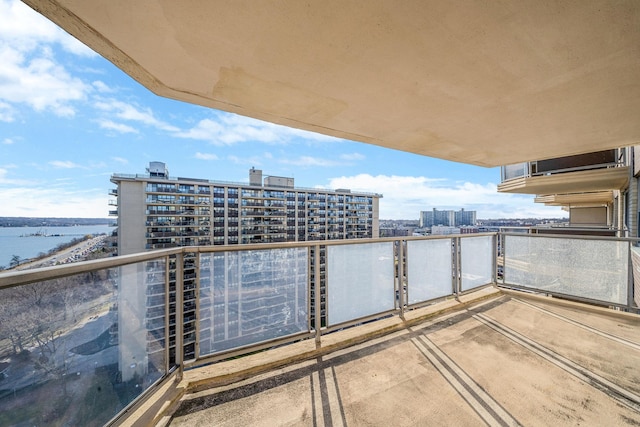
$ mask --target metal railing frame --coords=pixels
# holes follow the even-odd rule
[[[547,295],[566,299],[570,299],[581,302],[590,304],[610,307],[640,314],[640,308],[635,306],[633,298],[634,283],[633,280],[633,267],[631,257],[631,247],[635,244],[640,244],[640,238],[599,236],[570,235],[562,234],[529,234],[500,232],[499,236],[501,239],[501,252],[503,256],[503,268],[502,283],[500,286],[507,288]],[[507,258],[503,255],[507,252],[506,245],[507,236],[535,238],[570,239],[577,240],[593,240],[628,242],[627,281],[626,287],[627,291],[627,300],[626,304],[622,304],[585,297],[579,295],[557,292],[549,290],[523,286],[507,282],[505,271],[506,270]]]
[[[604,163],[594,164],[550,170],[539,172],[537,170],[537,161],[524,162],[503,166],[501,168],[501,181],[502,183],[516,179],[525,178],[529,178],[539,176],[552,175],[562,173],[582,171],[588,170],[621,167],[627,166],[626,155],[626,148],[617,148],[616,161]],[[506,167],[511,166],[519,166],[522,165],[522,175],[518,175],[510,177],[506,177]]]
[[[633,303],[633,280],[631,258],[631,250],[629,250],[628,298],[627,305],[613,303],[509,284],[504,275],[505,259],[501,283],[498,283],[498,257],[506,253],[506,236],[536,238],[547,238],[626,241],[631,245],[640,243],[639,238],[618,238],[595,236],[574,236],[547,234],[542,235],[498,232],[465,235],[398,237],[371,239],[272,243],[223,246],[201,246],[172,248],[70,264],[27,270],[0,272],[0,290],[33,283],[153,260],[165,260],[165,375],[115,416],[112,421],[116,423],[122,418],[122,414],[129,411],[147,397],[152,389],[169,377],[181,380],[183,370],[304,339],[315,339],[316,345],[320,347],[322,335],[344,328],[397,314],[404,319],[405,312],[446,298],[457,298],[462,294],[493,284],[507,288],[529,291],[632,311],[640,312]],[[274,249],[306,247],[308,260],[307,283],[307,331],[301,332],[200,357],[199,341],[201,332],[198,319],[200,315],[200,274],[196,278],[196,330],[195,359],[185,361],[183,341],[183,300],[184,286],[183,275],[184,253],[196,253],[196,271],[200,271],[200,254]],[[394,242],[394,287],[397,296],[394,309],[339,323],[340,324],[321,326],[320,257],[321,249],[331,246],[365,244],[378,242]],[[413,304],[408,304],[411,283],[405,282],[408,240],[451,239],[452,269],[451,294]],[[492,282],[462,292],[462,260],[461,239],[492,235]],[[176,291],[175,314],[176,318],[175,365],[169,365],[169,316],[169,273],[171,256],[176,256]],[[310,314],[312,309],[311,294],[313,289],[315,321],[311,324]],[[312,249],[315,255],[312,260],[311,253]],[[328,298],[324,304],[328,309]],[[312,282],[311,271],[315,277]]]

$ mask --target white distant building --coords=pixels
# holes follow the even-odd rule
[[[431,227],[435,225],[452,226],[472,226],[476,225],[476,211],[468,211],[463,208],[459,211],[449,210],[439,210],[434,208],[430,211],[421,211],[419,219],[419,227]]]
[[[461,231],[459,227],[447,226],[442,226],[439,225],[431,227],[431,234],[434,235],[447,235],[460,234],[460,230]]]

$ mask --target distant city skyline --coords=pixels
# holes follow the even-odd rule
[[[455,163],[302,131],[159,97],[151,93],[128,76],[19,1],[0,0],[0,196],[3,201],[0,216],[53,217],[108,217],[110,177],[113,173],[142,173],[150,160],[167,162],[172,175],[224,181],[245,182],[248,169],[254,166],[274,175],[294,177],[298,186],[328,189],[349,188],[358,191],[381,193],[380,219],[417,219],[420,211],[431,208],[476,210],[478,218],[538,218],[567,216],[561,209],[535,204],[532,196],[496,193],[500,177],[499,168],[485,168]]]

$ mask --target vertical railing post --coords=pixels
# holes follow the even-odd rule
[[[633,244],[630,240],[628,243],[628,268],[627,291],[627,303],[628,311],[632,313],[634,301],[634,290],[633,263],[632,256],[633,258],[632,249]]]
[[[195,275],[196,273],[195,282],[196,285],[195,290],[195,303],[196,301],[195,310],[195,335],[194,356],[196,360],[200,358],[200,306],[201,308],[200,299],[200,286],[201,270],[200,265],[201,253],[198,251],[194,253],[195,255],[195,259],[194,263],[195,267]]]
[[[320,280],[321,282],[320,273],[320,245],[314,245],[313,271],[314,305],[315,305],[314,310],[315,315],[314,318],[315,337],[316,345],[319,347],[321,343],[321,303]],[[325,308],[328,304],[328,302],[325,298]],[[325,288],[326,290],[326,283]]]
[[[506,239],[507,241],[506,236],[501,230],[500,235],[500,240],[501,244],[500,246],[500,250],[502,257],[503,263],[502,268],[503,266],[502,273],[502,285],[505,286],[506,282]]]
[[[457,293],[459,296],[462,292],[462,260],[463,262],[462,246],[461,241],[462,243],[462,239],[461,237],[457,237],[456,239],[457,243],[457,257],[458,261],[457,278],[456,284],[457,288]]]
[[[452,264],[453,268],[452,277],[452,293],[458,298],[460,291],[460,277],[461,267],[460,244],[460,237],[451,237],[452,247]]]
[[[397,260],[398,264],[397,272],[398,276],[398,289],[397,289],[399,297],[398,299],[400,307],[400,316],[404,321],[405,307],[404,277],[404,263],[405,255],[404,246],[405,242],[402,238],[396,242],[398,242]]]
[[[498,269],[497,263],[498,261],[498,233],[494,234],[492,238],[493,254],[493,282],[497,285],[498,277],[497,273]]]
[[[175,358],[175,362],[179,369],[179,378],[182,378],[182,375],[184,367],[184,348],[183,344],[184,324],[184,273],[183,275],[184,252],[180,251],[176,256],[176,270],[175,274],[176,278],[176,311],[175,313],[176,321]]]
[[[170,257],[165,255],[164,259],[165,269],[164,273],[165,283],[165,332],[164,336],[165,340],[165,347],[164,351],[165,355],[165,372],[169,372],[171,366],[170,363],[170,296]]]

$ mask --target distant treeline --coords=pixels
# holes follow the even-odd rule
[[[102,218],[54,218],[32,217],[0,217],[0,227],[21,227],[25,226],[36,227],[76,226],[110,224],[114,222],[113,220]]]

